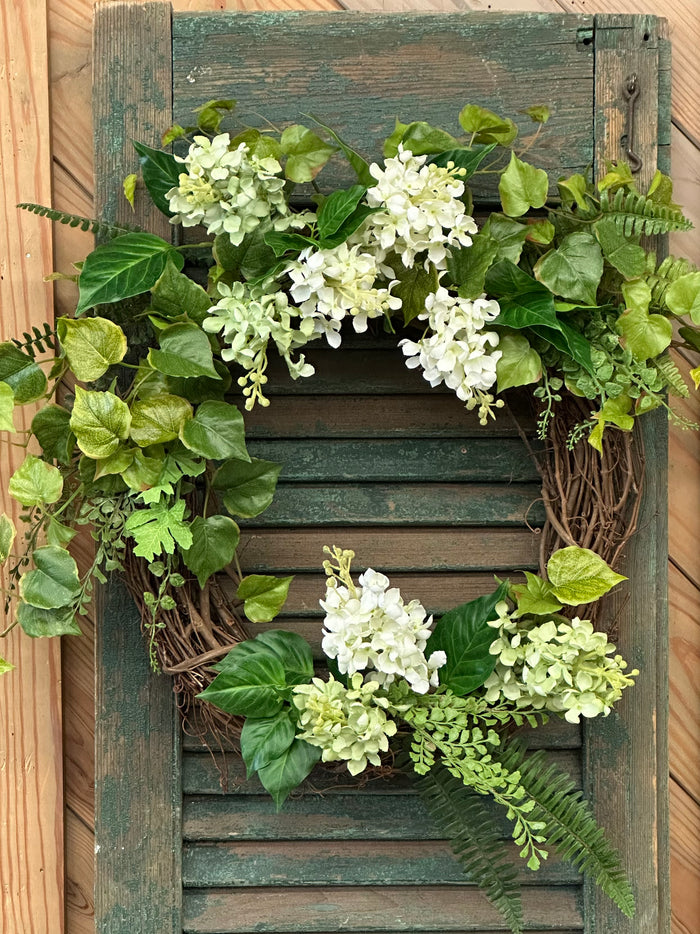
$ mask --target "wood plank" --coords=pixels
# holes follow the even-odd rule
[[[181,898],[180,799],[178,759],[179,724],[169,680],[152,675],[140,636],[140,619],[132,601],[120,585],[109,585],[97,635],[96,799],[96,865],[95,908],[98,934],[131,934],[135,931],[157,931],[161,934],[181,934]],[[157,146],[160,126],[171,121],[171,71],[170,6],[158,3],[136,4],[113,2],[97,8],[94,59],[97,64],[94,109],[96,164],[96,210],[105,219],[123,218],[130,209],[119,198],[121,180],[137,164],[131,143],[132,138]],[[144,205],[141,198],[134,220],[167,237],[171,230],[164,216]],[[139,762],[139,780],[135,783],[132,768],[134,761]]]
[[[338,13],[330,22],[305,13],[286,17],[269,14],[264,17],[174,17],[174,31],[176,120],[185,124],[203,92],[199,85],[206,83],[206,94],[223,95],[235,86],[242,121],[259,124],[262,117],[281,127],[295,120],[297,111],[316,114],[372,159],[378,157],[378,141],[392,131],[394,115],[404,119],[426,119],[459,133],[456,116],[468,97],[499,112],[505,110],[521,123],[525,136],[532,128],[519,113],[531,104],[533,64],[530,48],[538,47],[537,78],[557,102],[556,118],[535,145],[536,160],[556,179],[560,174],[582,170],[591,160],[592,130],[590,104],[593,71],[592,46],[582,41],[591,34],[592,20],[585,16],[520,17],[516,19],[500,15],[443,17],[430,14],[376,17],[371,31],[358,29],[358,16]],[[495,196],[494,180],[483,175],[476,190],[478,199]],[[349,182],[348,172],[340,165],[331,172],[335,182]],[[269,95],[270,86],[285,86],[285,95]],[[354,106],[347,108],[347,90],[352,82]],[[377,113],[377,87],[382,88],[382,113]],[[324,186],[324,172],[317,181]],[[235,48],[229,36],[236,35]]]
[[[38,934],[48,930],[63,931],[63,818],[60,641],[30,639],[18,628],[0,642],[0,655],[17,667],[0,678],[0,861],[2,868],[0,915],[5,930]],[[51,157],[49,125],[46,0],[29,0],[25,4],[0,4],[0,163],[3,169],[0,191],[0,300],[3,341],[52,319],[52,287],[42,280],[52,267],[52,230],[46,221],[15,208],[19,201],[51,202]],[[4,482],[0,486],[0,509],[18,519],[19,510],[7,493],[7,480],[26,455],[5,433],[0,447]],[[17,420],[19,428],[27,427],[35,410],[28,406]],[[4,631],[11,619],[0,618],[0,631]]]
[[[94,898],[93,891],[94,833],[91,826],[87,825],[68,807],[65,814],[65,860],[66,866],[65,889],[66,934],[95,934]]]
[[[480,930],[505,931],[499,914],[480,891],[464,887],[423,886],[414,888],[336,888],[280,889],[262,903],[263,890],[190,889],[185,892],[185,918],[184,931],[188,934],[244,934],[248,932],[302,932],[312,934],[329,930],[399,932],[472,932]],[[577,887],[555,888],[523,892],[524,912],[529,926],[551,931],[560,931],[581,928],[581,916],[577,901]]]
[[[462,883],[470,881],[446,841],[403,841],[398,848],[394,842],[372,840],[332,842],[315,840],[311,842],[225,843],[186,845],[183,852],[183,883],[186,887],[259,886],[336,885],[426,885],[438,879],[443,883]],[[517,871],[520,882],[526,884],[577,884],[581,877],[573,868],[555,858],[544,862],[536,874],[527,868],[514,844],[505,844],[506,859]]]
[[[544,516],[539,485],[532,484],[473,484],[468,486],[455,484],[393,484],[369,483],[346,487],[318,484],[299,485],[279,483],[274,501],[263,514],[244,523],[248,527],[284,527],[304,525],[324,526],[328,525],[467,526],[539,526],[544,523]]]
[[[700,840],[700,809],[697,802],[676,782],[671,781],[670,785],[671,803],[671,841],[672,845],[671,892],[673,909],[672,920],[672,931],[676,934],[696,934],[700,917],[700,850],[698,844]]]
[[[539,558],[539,537],[528,530],[451,528],[448,534],[436,528],[404,530],[356,528],[351,532],[352,547],[356,555],[352,567],[359,572],[369,566],[387,573],[421,568],[425,571],[446,571],[469,570],[500,571],[537,566]],[[243,530],[238,551],[239,559],[246,573],[317,571],[323,558],[319,542],[319,531],[314,529]],[[333,542],[345,540],[348,536],[347,528],[328,528],[323,530],[323,538]]]
[[[394,481],[398,476],[402,481],[457,482],[517,482],[538,481],[539,473],[523,442],[518,439],[471,440],[399,439],[368,440],[360,439],[338,441],[325,439],[309,441],[295,439],[287,441],[252,441],[247,445],[250,455],[282,464],[281,480],[288,482],[333,482]]]
[[[669,726],[671,776],[700,804],[700,691],[698,675],[700,668],[700,596],[697,589],[673,566],[669,567],[670,597],[670,645],[671,649],[670,690],[671,711]]]

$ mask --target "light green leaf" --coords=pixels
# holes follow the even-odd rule
[[[16,529],[10,517],[3,513],[0,516],[0,564],[4,563],[9,556],[16,534]]]
[[[215,489],[223,493],[223,503],[231,513],[245,518],[252,518],[263,512],[272,502],[282,465],[251,457],[250,463],[239,459],[230,459],[221,466],[214,477],[213,485]]]
[[[668,308],[675,314],[681,316],[688,315],[695,324],[700,324],[700,271],[681,276],[670,285],[665,294],[665,301]]]
[[[232,562],[240,537],[240,530],[232,518],[220,514],[207,517],[197,516],[191,524],[192,546],[182,554],[186,565],[197,577],[200,587],[204,587],[205,583],[211,576]]]
[[[166,318],[178,318],[183,315],[187,315],[191,320],[199,324],[206,318],[212,303],[210,298],[205,289],[179,270],[170,257],[162,274],[152,288],[151,310]],[[228,235],[224,235],[229,242]]]
[[[26,572],[20,579],[19,590],[22,600],[34,607],[49,610],[73,605],[80,592],[80,582],[76,562],[65,549],[54,545],[47,545],[34,550],[33,555],[35,569]]]
[[[574,606],[594,602],[619,583],[627,579],[611,570],[603,559],[592,551],[575,546],[571,546],[559,550],[550,557],[547,566],[547,574],[555,597],[565,604]]]
[[[518,129],[510,118],[503,118],[491,111],[476,105],[466,105],[459,114],[459,122],[466,133],[475,134],[474,141],[480,143],[494,143],[504,146],[510,145],[518,135]]]
[[[693,381],[696,391],[700,386],[700,366],[689,370],[689,374]]]
[[[166,193],[171,189],[178,186],[180,173],[184,170],[183,164],[176,162],[173,154],[159,150],[152,149],[144,144],[134,141],[133,145],[139,157],[143,180],[153,202],[160,211],[168,216],[172,215]]]
[[[131,421],[130,436],[141,448],[154,444],[161,444],[178,437],[185,424],[192,419],[192,408],[187,400],[179,396],[168,394],[162,394],[133,404],[131,408]]]
[[[283,151],[287,157],[285,168],[285,174],[288,179],[297,183],[309,182],[313,180],[321,169],[325,165],[336,150],[336,148],[326,143],[310,130],[302,125],[293,125],[284,129],[280,140]]]
[[[130,205],[133,212],[134,208],[134,204],[137,181],[138,181],[138,175],[134,173],[131,173],[124,178],[123,183],[123,192],[126,199]]]
[[[205,700],[234,716],[268,717],[277,714],[283,706],[283,693],[287,687],[284,670],[278,658],[262,646],[259,650],[242,653],[237,660],[218,675],[205,691],[197,695],[200,699]]]
[[[597,184],[598,189],[602,192],[607,189],[613,191],[619,188],[634,184],[634,178],[629,164],[623,161],[614,162],[606,161],[607,171]]]
[[[215,135],[220,132],[221,124],[224,115],[234,110],[237,101],[233,99],[215,99],[208,101],[194,110],[198,115],[198,127],[205,132],[211,135]]]
[[[518,263],[520,259],[524,245],[528,235],[529,225],[497,213],[492,213],[482,229],[481,234],[487,235],[496,242],[498,247],[496,256],[496,260],[507,260],[513,263]]]
[[[120,362],[125,356],[127,348],[126,336],[120,327],[108,319],[97,317],[84,318],[79,320],[63,317],[57,322],[59,340],[66,354],[69,364],[77,379],[87,382],[96,380],[104,374],[110,366]]]
[[[160,479],[164,462],[162,458],[146,456],[142,450],[136,448],[133,452],[133,458],[131,462],[121,473],[122,478],[129,488],[142,494],[141,498],[144,503],[147,499],[145,494],[157,485]],[[157,502],[160,497],[159,491],[152,501]]]
[[[597,290],[602,276],[604,265],[600,247],[591,234],[579,231],[570,234],[563,239],[557,249],[551,250],[539,259],[534,268],[535,278],[544,284],[554,294],[570,300],[579,301],[592,306],[596,303]]]
[[[605,428],[607,424],[612,424],[625,431],[632,431],[634,424],[634,416],[629,414],[632,404],[631,398],[624,394],[615,398],[607,399],[599,412],[595,413],[594,417],[597,421],[589,436],[588,441],[602,455],[602,445]]]
[[[0,676],[10,671],[15,669],[15,666],[4,659],[0,656]]]
[[[207,401],[198,407],[193,418],[183,424],[180,435],[182,441],[186,447],[210,460],[224,460],[229,458],[250,461],[245,444],[245,429],[243,417],[237,407],[221,401]]]
[[[437,154],[460,146],[459,141],[449,133],[424,121],[415,121],[406,126],[401,141],[404,148],[411,151],[414,156]]]
[[[278,615],[287,598],[289,588],[294,576],[279,578],[274,576],[253,574],[243,578],[238,587],[237,596],[244,601],[244,611],[247,618],[252,622],[257,623],[270,622]]]
[[[46,609],[37,607],[21,601],[17,608],[17,620],[26,634],[31,637],[55,637],[65,635],[82,635],[81,631],[76,619],[76,614],[73,607],[62,607]]]
[[[27,354],[10,342],[0,343],[0,382],[6,383],[13,390],[15,404],[22,405],[37,400],[45,394],[47,389],[47,379],[43,371],[37,363]]]
[[[71,413],[60,405],[51,404],[43,407],[34,417],[31,424],[31,430],[36,437],[42,449],[45,458],[49,460],[56,460],[65,465],[70,464],[75,444],[75,438],[70,426]]]
[[[28,455],[9,480],[8,489],[11,496],[23,505],[29,507],[54,503],[58,501],[63,491],[63,478],[58,468],[33,455]]]
[[[273,760],[279,758],[291,745],[295,737],[295,726],[291,718],[289,709],[283,709],[274,716],[265,718],[251,717],[246,718],[241,733],[240,739],[241,755],[246,765],[248,778],[252,776],[257,770],[266,766]]]
[[[425,312],[426,308],[425,304],[428,295],[436,292],[439,286],[438,270],[429,262],[427,271],[422,263],[417,263],[409,268],[403,267],[403,264],[397,264],[395,272],[398,283],[392,288],[392,294],[401,299],[404,324],[408,324],[420,314]]]
[[[173,142],[186,136],[187,132],[185,128],[178,124],[174,124],[161,136],[161,143],[163,147],[169,146]]]
[[[47,544],[56,546],[61,548],[65,548],[75,536],[78,530],[68,527],[50,515],[48,524],[46,527],[46,538]]]
[[[527,225],[527,240],[540,244],[547,244],[551,243],[555,236],[556,230],[553,224],[549,221],[545,219],[541,219]]]
[[[151,504],[147,509],[138,509],[129,516],[125,524],[125,530],[137,543],[133,553],[151,562],[155,557],[164,553],[174,554],[176,542],[184,552],[192,546],[192,533],[188,524],[184,520],[185,501],[181,498],[172,506],[162,502]]]
[[[535,123],[542,124],[547,123],[551,115],[549,107],[542,105],[538,105],[527,108],[522,112],[530,117]]]
[[[87,391],[76,385],[74,405],[70,420],[70,427],[75,435],[78,446],[87,456],[96,459],[102,459],[108,457],[116,451],[122,441],[128,439],[131,419],[128,405],[111,392]]]
[[[621,336],[621,344],[631,352],[635,359],[642,361],[657,357],[670,345],[672,338],[672,323],[660,314],[649,314],[647,310],[651,299],[651,290],[643,280],[633,280],[622,284],[622,291],[627,307],[617,320],[616,327]]]
[[[107,458],[99,459],[95,461],[95,470],[94,479],[96,480],[106,476],[121,474],[131,466],[133,462],[135,454],[135,448],[119,447],[116,451]]]
[[[15,402],[14,397],[14,392],[10,386],[4,382],[0,382],[0,431],[4,431],[15,432],[13,416]]]
[[[562,609],[562,604],[553,594],[552,585],[536,575],[526,571],[524,571],[527,583],[512,586],[511,590],[517,603],[517,609],[512,616],[517,617],[528,615],[551,615]]]
[[[539,355],[531,346],[524,336],[517,334],[502,334],[497,348],[502,354],[496,365],[496,370],[498,381],[497,388],[499,394],[506,389],[538,382],[542,376],[542,363]]]
[[[98,304],[116,302],[149,291],[161,275],[169,259],[181,270],[184,263],[182,255],[163,239],[149,233],[130,233],[115,238],[108,243],[97,247],[85,260],[80,273],[79,282],[80,295],[75,314],[79,315]]]
[[[531,208],[542,208],[546,202],[548,191],[548,178],[546,172],[520,160],[515,153],[511,153],[510,163],[507,168],[502,174],[499,183],[499,192],[504,212],[511,217],[518,217],[524,214]]]
[[[646,252],[642,247],[628,239],[611,218],[605,218],[594,225],[595,234],[605,257],[611,265],[615,268],[628,280],[642,275],[646,267]]]
[[[587,210],[589,205],[586,196],[588,189],[588,184],[586,178],[582,175],[577,173],[567,178],[560,178],[558,182],[558,186],[563,205],[569,207],[574,203],[583,210]]]
[[[179,323],[167,327],[159,333],[159,349],[150,349],[147,361],[157,370],[169,376],[186,378],[203,376],[219,380],[220,376],[214,366],[211,346],[207,335],[195,323]]]
[[[259,778],[265,788],[271,795],[278,811],[291,791],[303,782],[321,757],[321,750],[299,739],[295,739],[289,748],[279,757],[258,771]]]
[[[383,155],[385,159],[395,157],[398,152],[398,147],[402,140],[403,136],[409,125],[401,122],[396,118],[393,132],[385,140],[383,146]]]
[[[328,133],[338,145],[346,158],[355,172],[361,185],[367,187],[373,185],[375,181],[369,171],[369,165],[365,159],[339,137],[337,133],[330,127],[323,123],[314,116],[309,114],[312,120]]]

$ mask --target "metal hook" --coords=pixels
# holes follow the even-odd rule
[[[632,73],[627,79],[623,90],[624,96],[628,104],[627,129],[627,146],[625,154],[630,165],[631,173],[636,174],[641,170],[643,163],[642,159],[634,152],[635,124],[635,104],[640,92],[640,88],[637,73]]]

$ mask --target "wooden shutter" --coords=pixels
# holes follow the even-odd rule
[[[262,115],[278,126],[295,120],[299,111],[315,113],[373,159],[395,116],[456,127],[456,114],[470,100],[512,116],[533,103],[551,102],[555,113],[533,156],[555,178],[619,155],[625,130],[624,79],[636,71],[642,84],[637,140],[647,174],[668,160],[668,45],[654,17],[547,15],[178,14],[172,18],[167,4],[111,4],[97,10],[95,111],[98,208],[110,219],[120,214],[117,197],[122,177],[134,169],[130,138],[158,145],[158,131],[174,121],[187,125],[194,107],[211,98],[237,97],[241,114]],[[402,780],[359,787],[344,776],[318,770],[278,816],[257,783],[247,781],[235,753],[229,753],[230,791],[223,794],[210,755],[181,738],[167,679],[150,676],[134,610],[117,584],[109,589],[98,639],[97,848],[96,912],[100,934],[347,932],[479,932],[505,929],[482,895],[470,885],[409,787]],[[503,413],[496,423],[481,429],[449,393],[430,392],[388,339],[352,340],[339,352],[314,349],[317,377],[293,383],[280,373],[270,380],[271,407],[248,417],[252,453],[284,463],[278,497],[269,511],[245,528],[242,556],[246,571],[291,571],[297,575],[279,625],[294,628],[319,643],[322,546],[334,543],[357,550],[358,564],[388,571],[407,598],[418,597],[435,614],[489,589],[492,573],[535,567],[541,509],[536,475],[512,421]],[[579,730],[560,725],[532,737],[577,777],[621,852],[637,890],[638,918],[630,923],[591,886],[554,858],[537,876],[523,871],[525,912],[533,931],[636,934],[668,931],[666,787],[665,426],[660,418],[645,416],[647,470],[640,528],[628,552],[627,570],[634,584],[617,602],[622,650],[643,675],[613,716]],[[485,206],[497,196],[486,184],[474,193]],[[167,236],[167,221],[154,215],[145,221]]]

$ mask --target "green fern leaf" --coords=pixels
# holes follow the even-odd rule
[[[36,326],[32,326],[32,333],[27,332],[23,332],[22,336],[25,340],[21,341],[12,337],[12,342],[21,350],[25,352],[34,360],[37,350],[41,353],[46,353],[48,348],[52,351],[56,352],[56,332],[47,322],[42,325],[43,330]]]
[[[660,308],[667,308],[665,300],[666,292],[673,282],[684,275],[698,271],[698,267],[685,258],[677,258],[673,256],[668,256],[656,268],[656,257],[655,253],[650,253],[647,258],[650,266],[643,278],[651,289],[651,305]]]
[[[628,238],[644,235],[655,235],[668,233],[672,231],[692,229],[693,225],[683,214],[681,210],[670,205],[660,204],[633,191],[628,192],[621,188],[612,194],[608,189],[600,193],[600,208],[604,214],[609,215],[619,230]]]
[[[568,775],[546,761],[546,755],[542,750],[526,756],[523,744],[513,740],[499,759],[510,772],[520,772],[520,785],[535,804],[532,817],[545,822],[545,834],[547,843],[557,848],[561,856],[579,870],[591,876],[604,893],[615,903],[626,916],[633,917],[635,909],[634,896],[628,879],[621,865],[619,856],[596,823],[592,811]]]
[[[97,236],[111,238],[130,232],[141,231],[140,227],[122,224],[109,224],[93,219],[56,210],[42,205],[31,203],[19,203],[17,207],[53,221],[72,227],[77,227],[86,232],[90,231]]]
[[[663,376],[671,393],[679,397],[686,398],[689,396],[689,390],[680,371],[669,355],[665,355],[653,361],[653,365]]]
[[[479,885],[490,900],[500,911],[513,934],[522,934],[523,928],[522,906],[514,867],[506,861],[504,842],[498,828],[479,795],[469,792],[458,778],[454,777],[442,766],[438,764],[416,783],[417,788],[435,822],[448,839],[466,874]]]

